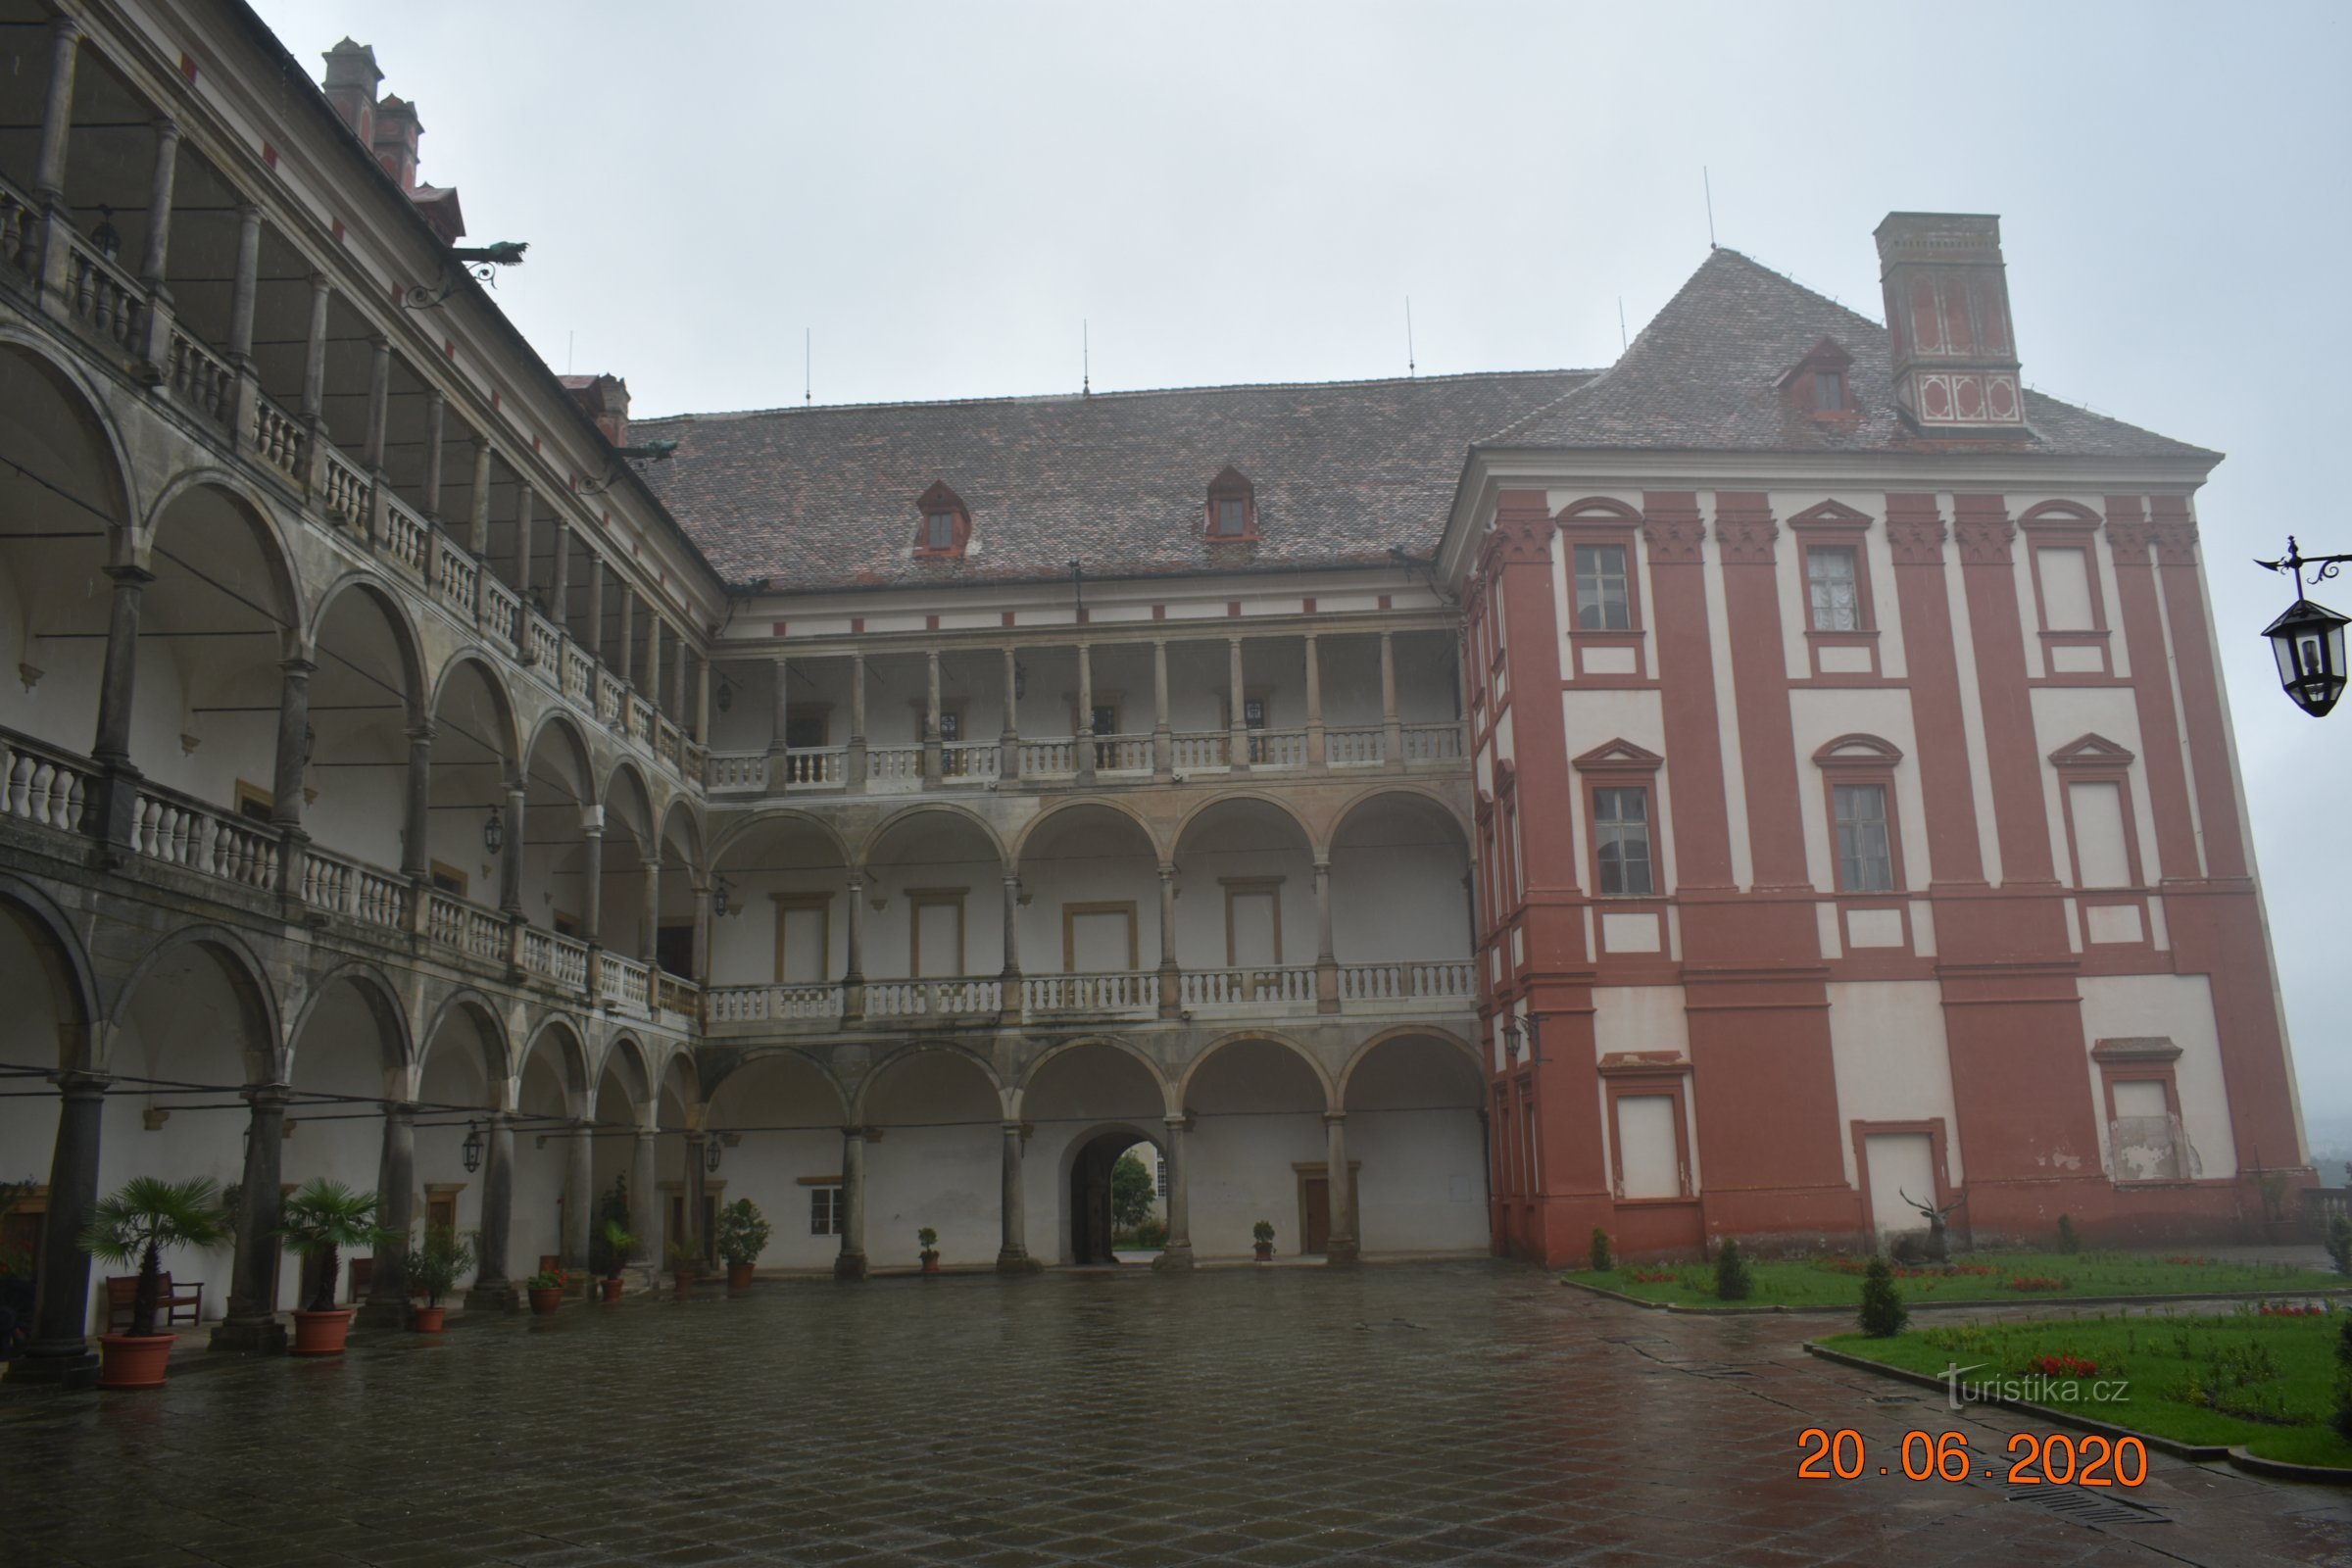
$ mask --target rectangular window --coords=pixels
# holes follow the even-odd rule
[[[1834,806],[1838,842],[1839,889],[1846,892],[1882,892],[1893,889],[1886,790],[1884,784],[1840,785],[1834,786]]]
[[[813,1236],[836,1236],[841,1234],[843,1217],[843,1189],[839,1186],[815,1186],[810,1188],[810,1216],[809,1233]]]
[[[1648,896],[1654,893],[1651,851],[1647,814],[1647,792],[1641,788],[1606,788],[1593,790],[1594,837],[1598,861],[1599,892],[1605,895]]]
[[[2125,830],[2121,785],[2115,782],[2082,782],[2068,786],[2077,851],[2077,885],[2085,888],[2131,887],[2132,881]]]
[[[1668,1095],[1630,1095],[1617,1098],[1615,1104],[1622,1197],[1629,1200],[1681,1197],[1682,1191],[1675,1099]]]
[[[943,707],[939,718],[940,738],[943,743],[953,743],[960,741],[961,710]]]
[[[1805,552],[1809,591],[1811,627],[1819,631],[1853,631],[1861,629],[1856,551],[1849,547],[1814,547]]]
[[[955,548],[956,518],[952,513],[932,513],[927,515],[927,527],[926,548],[936,551],[951,551]]]
[[[1246,534],[1246,502],[1238,499],[1220,499],[1216,506],[1216,531],[1220,536],[1237,537]]]
[[[915,891],[909,893],[911,974],[916,978],[953,978],[964,973],[963,931],[964,894],[959,891]]]
[[[2056,631],[2084,631],[2096,629],[2085,549],[2071,547],[2042,547],[2035,552],[2046,630]]]
[[[1626,554],[1624,545],[1576,545],[1575,550],[1576,596],[1575,626],[1582,630],[1624,630],[1631,629]]]
[[[787,712],[785,745],[790,749],[821,748],[827,745],[828,715],[824,712],[807,712],[795,710]]]
[[[1815,371],[1815,401],[1817,412],[1833,412],[1843,409],[1845,404],[1843,375],[1841,371],[1825,369]]]
[[[1136,906],[1131,903],[1112,904],[1068,904],[1063,908],[1064,965],[1066,973],[1103,973],[1133,971],[1137,966]]]
[[[825,981],[829,967],[829,895],[777,895],[777,941],[776,979],[782,984],[819,984]]]

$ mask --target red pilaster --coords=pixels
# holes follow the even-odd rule
[[[1932,494],[1889,494],[1886,498],[1886,527],[1904,631],[1904,657],[1909,679],[1933,885],[1982,885],[1984,874],[1975,798],[1972,790],[1956,651],[1946,586],[1943,541],[1947,533]]]
[[[2140,754],[2150,795],[2161,878],[2167,882],[2197,879],[2200,867],[2180,745],[2180,727],[2170,677],[2171,654],[2166,642],[2151,556],[2154,534],[2144,519],[2142,500],[2134,495],[2106,497],[2106,531],[2116,569],[2120,614],[2131,665],[2141,744]]]
[[[1643,495],[1643,507],[1659,682],[1666,695],[1662,714],[1677,855],[1673,868],[1677,891],[1729,890],[1734,884],[1726,805],[1726,789],[1702,564],[1702,525],[1694,492],[1654,492]]]
[[[2050,827],[2043,789],[2041,756],[2034,730],[2019,603],[2010,554],[2015,530],[1999,495],[1955,495],[1954,531],[1960,554],[2005,885],[2053,882]]]
[[[2155,496],[2151,503],[2154,541],[2180,691],[2209,876],[2219,880],[2248,875],[2248,859],[2242,834],[2230,740],[2223,714],[2219,677],[2208,629],[2207,611],[2196,557],[2196,527],[2184,497]]]

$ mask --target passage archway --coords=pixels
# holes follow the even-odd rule
[[[1193,1236],[1207,1255],[1238,1256],[1250,1252],[1253,1225],[1261,1219],[1274,1224],[1279,1251],[1324,1254],[1335,1231],[1345,1240],[1351,1236],[1345,1225],[1335,1225],[1328,1181],[1327,1094],[1322,1074],[1297,1049],[1269,1038],[1241,1038],[1219,1045],[1194,1069],[1186,1084],[1184,1102],[1196,1121],[1187,1139],[1195,1168],[1218,1171],[1221,1180],[1201,1186],[1192,1216]]]
[[[866,1155],[864,1244],[890,1267],[917,1260],[917,1232],[926,1227],[937,1230],[943,1261],[951,1264],[994,1261],[1000,1247],[1002,1209],[989,1176],[995,1169],[1003,1120],[1002,1102],[993,1079],[976,1058],[956,1051],[920,1049],[893,1057],[865,1088],[859,1102],[867,1135],[882,1134]]]
[[[1359,1168],[1357,1230],[1366,1252],[1487,1251],[1489,1243],[1488,1165],[1483,1118],[1485,1077],[1467,1052],[1453,1041],[1430,1034],[1402,1033],[1375,1042],[1352,1065],[1344,1084],[1347,1147]]]
[[[1021,1100],[1022,1121],[1034,1131],[1030,1141],[1042,1167],[1030,1205],[1056,1238],[1050,1254],[1060,1262],[1084,1264],[1113,1262],[1113,1175],[1119,1156],[1140,1143],[1152,1145],[1154,1178],[1165,1149],[1165,1094],[1159,1074],[1140,1056],[1111,1043],[1086,1042],[1063,1049],[1038,1065]]]

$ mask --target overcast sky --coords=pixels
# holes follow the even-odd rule
[[[2025,375],[2048,393],[2229,454],[2198,508],[2306,1112],[2315,1141],[2352,1146],[2352,1032],[2344,1022],[2352,709],[2314,722],[2280,695],[2260,630],[2290,599],[2285,582],[2248,564],[2297,530],[2307,550],[2352,551],[2352,516],[2327,468],[2347,421],[2325,388],[2345,383],[2352,316],[2345,309],[2348,12],[2342,7],[1722,5],[1086,5],[470,4],[265,0],[257,7],[307,67],[346,32],[375,47],[384,87],[419,104],[424,178],[461,187],[473,237],[532,243],[496,295],[555,368],[624,374],[641,415],[799,403],[807,330],[820,403],[1075,391],[1085,320],[1097,389],[1382,376],[1405,371],[1407,295],[1422,372],[1605,366],[1660,306],[1706,254],[1705,167],[1719,241],[1878,318],[1874,225],[1895,208],[1999,213]],[[2352,578],[2316,595],[2352,613]]]

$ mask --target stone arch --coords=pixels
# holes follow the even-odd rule
[[[656,1095],[676,1089],[683,1103],[690,1106],[701,1103],[705,1099],[699,1067],[692,1051],[681,1047],[670,1050],[659,1057],[660,1065],[653,1077]]]
[[[52,342],[11,325],[0,324],[0,346],[16,352],[8,358],[22,360],[45,382],[79,432],[106,461],[97,475],[109,492],[101,498],[113,513],[113,527],[121,533],[129,534],[133,517],[141,515],[135,472],[116,421],[109,411],[104,394],[75,362],[55,352]],[[110,548],[120,548],[120,540],[110,540]]]
[[[444,662],[433,678],[427,712],[437,715],[457,674],[463,668],[470,666],[477,671],[489,693],[499,732],[493,737],[511,773],[521,766],[525,754],[521,749],[518,715],[512,693],[496,663],[478,648],[464,648]]]
[[[538,755],[541,742],[553,732],[560,733],[576,774],[576,787],[582,807],[597,805],[604,799],[591,746],[578,719],[564,708],[550,706],[533,720],[517,755],[521,767],[527,769]]]
[[[1430,1024],[1409,1024],[1390,1028],[1372,1036],[1354,1050],[1342,1069],[1335,1087],[1338,1105],[1345,1107],[1348,1089],[1359,1067],[1380,1047],[1402,1039],[1425,1039],[1441,1042],[1457,1050],[1483,1082],[1487,1072],[1487,1065],[1473,1042],[1451,1031]]]
[[[553,1037],[557,1042],[556,1059],[560,1065],[560,1076],[567,1093],[574,1097],[578,1104],[584,1105],[593,1089],[585,1044],[578,1021],[568,1013],[555,1012],[545,1016],[528,1032],[516,1063],[518,1074]]]
[[[1096,795],[1060,801],[1049,807],[1023,824],[1006,849],[1006,864],[1017,872],[1028,853],[1031,842],[1052,823],[1072,812],[1093,810],[1107,811],[1126,818],[1143,834],[1158,863],[1166,863],[1173,845],[1164,843],[1150,821],[1140,812],[1116,796]]]
[[[1168,853],[1171,858],[1182,850],[1187,832],[1203,817],[1221,808],[1229,808],[1239,803],[1253,803],[1265,807],[1297,828],[1300,841],[1319,856],[1325,849],[1305,816],[1288,800],[1271,792],[1257,789],[1217,790],[1187,810],[1170,835]]]
[[[849,844],[833,825],[820,815],[802,809],[787,808],[773,808],[757,811],[725,828],[713,843],[710,864],[716,866],[734,850],[738,843],[766,825],[782,821],[789,821],[807,826],[832,844],[840,864],[846,867],[855,864]]]
[[[638,1106],[653,1097],[656,1085],[652,1060],[642,1044],[634,1034],[624,1032],[613,1037],[594,1064],[599,1082],[607,1072],[620,1077],[624,1090],[632,1087],[638,1092],[630,1112],[633,1120]]]
[[[1054,1043],[1037,1055],[1016,1075],[1013,1088],[1012,1112],[1019,1114],[1030,1091],[1050,1063],[1084,1047],[1105,1047],[1131,1057],[1142,1066],[1159,1092],[1165,1108],[1174,1086],[1167,1074],[1151,1055],[1133,1043],[1115,1035],[1085,1035]]]
[[[688,796],[680,794],[673,797],[660,814],[660,825],[656,842],[665,847],[671,842],[674,830],[682,834],[681,841],[688,865],[698,869],[706,869],[712,863],[704,854],[702,820]]]
[[[149,507],[137,531],[135,545],[142,562],[157,549],[169,514],[179,501],[202,490],[218,493],[251,532],[278,601],[265,610],[275,617],[291,654],[308,649],[307,633],[312,619],[287,535],[274,508],[240,475],[226,469],[205,466],[176,473]]]
[[[60,1067],[84,1068],[95,1064],[95,1048],[101,1014],[98,984],[82,943],[65,914],[39,887],[13,875],[0,874],[0,917],[19,927],[50,988],[54,1009],[62,1025],[74,1029],[76,1037],[71,1044],[61,1039],[59,1046]],[[70,1050],[73,1059],[63,1059]]]
[[[839,1125],[849,1117],[854,1097],[830,1065],[813,1054],[785,1047],[769,1047],[747,1052],[707,1082],[706,1093],[710,1102],[715,1104],[730,1086],[746,1082],[772,1063],[790,1063],[814,1075],[835,1095],[840,1115],[832,1125]]]
[[[1318,853],[1328,858],[1332,845],[1350,818],[1360,808],[1384,799],[1398,799],[1419,805],[1449,820],[1459,832],[1465,852],[1474,840],[1473,822],[1459,807],[1435,791],[1393,782],[1382,782],[1368,785],[1346,798],[1330,812],[1325,832],[1317,844]]]
[[[387,1076],[408,1075],[416,1061],[420,1047],[411,1033],[407,1007],[397,988],[377,963],[362,958],[345,958],[318,976],[301,1004],[288,1032],[287,1062],[289,1076],[296,1065],[295,1056],[304,1033],[314,1019],[326,993],[338,982],[349,981],[367,1002],[381,1030],[378,1042],[390,1048],[381,1065]]]
[[[346,594],[355,593],[368,600],[382,612],[399,654],[410,723],[419,722],[428,715],[428,685],[420,637],[414,621],[401,600],[379,579],[355,569],[335,579],[318,595],[304,636],[305,644],[316,651],[329,613]]]
[[[108,1021],[105,1057],[109,1057],[140,988],[174,953],[191,948],[203,950],[220,966],[233,994],[247,1011],[238,1047],[253,1082],[285,1082],[287,1049],[278,1003],[264,966],[242,934],[218,924],[200,924],[170,933],[149,950],[118,987],[104,1014]]]
[[[863,836],[852,866],[854,872],[863,874],[873,866],[876,850],[901,829],[920,825],[921,818],[943,816],[968,826],[978,833],[994,853],[1001,867],[1009,866],[1004,841],[992,825],[971,809],[952,802],[930,802],[890,812],[882,818]]]
[[[653,838],[656,822],[652,802],[653,797],[642,770],[632,759],[622,757],[608,772],[598,798],[607,807],[607,830],[616,821],[627,827],[639,844],[650,850],[656,842]],[[636,814],[633,820],[624,814],[633,808]]]
[[[1554,514],[1554,522],[1614,521],[1640,524],[1644,518],[1639,510],[1623,502],[1605,496],[1589,496],[1569,503]]]
[[[427,1026],[420,1034],[416,1065],[419,1078],[430,1063],[433,1046],[446,1024],[459,1012],[470,1013],[482,1031],[485,1058],[478,1064],[495,1092],[503,1095],[502,1085],[514,1074],[514,1059],[512,1036],[494,999],[468,986],[453,991],[433,1011]]]
[[[896,1071],[926,1055],[940,1056],[977,1068],[996,1097],[1001,1111],[1004,1102],[1004,1084],[991,1062],[980,1053],[948,1041],[918,1041],[905,1043],[875,1060],[857,1087],[850,1105],[853,1123],[863,1124],[868,1120],[874,1089]]]
[[[1217,1038],[1199,1053],[1180,1074],[1177,1085],[1180,1105],[1188,1102],[1192,1088],[1203,1067],[1228,1048],[1257,1042],[1282,1048],[1306,1065],[1322,1092],[1325,1111],[1339,1108],[1334,1081],[1321,1062],[1302,1044],[1276,1031],[1260,1029],[1246,1029],[1230,1032]]]
[[[1119,1155],[1137,1143],[1150,1143],[1165,1158],[1167,1148],[1166,1126],[1149,1127],[1127,1118],[1110,1118],[1083,1128],[1064,1140],[1055,1157],[1054,1190],[1056,1221],[1055,1253],[1058,1260],[1081,1265],[1120,1261],[1111,1254],[1111,1172]]]

